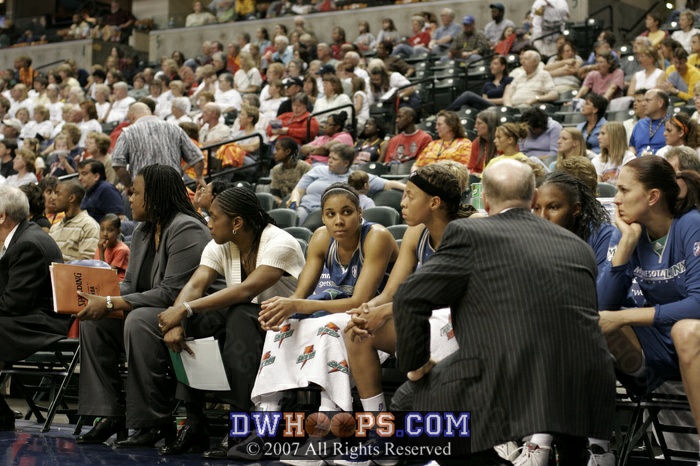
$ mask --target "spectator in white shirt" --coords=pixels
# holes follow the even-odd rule
[[[700,33],[698,29],[693,27],[695,19],[692,11],[686,10],[680,14],[679,22],[680,30],[673,32],[671,38],[679,42],[688,53],[688,54],[692,54],[691,45],[691,39],[693,35]]]
[[[233,110],[240,111],[242,102],[241,94],[233,88],[234,82],[233,75],[229,73],[223,73],[218,79],[218,89],[215,95],[215,102],[221,109],[222,113],[226,113]]]
[[[112,106],[106,118],[106,123],[117,122],[121,122],[125,120],[130,105],[134,103],[135,99],[128,96],[128,86],[126,82],[121,81],[114,84],[113,89],[113,99]]]
[[[177,125],[182,122],[192,122],[192,119],[187,115],[191,108],[191,104],[190,100],[186,97],[177,97],[172,100],[171,105],[171,115],[166,118],[166,122]]]

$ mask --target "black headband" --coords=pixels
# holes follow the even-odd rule
[[[437,196],[447,202],[458,202],[461,198],[461,196],[457,194],[452,194],[437,186],[431,183],[416,172],[413,172],[410,176],[408,180],[430,196]]]

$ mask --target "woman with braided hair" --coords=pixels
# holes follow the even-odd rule
[[[251,393],[261,355],[265,333],[258,322],[261,302],[274,296],[290,296],[294,291],[304,264],[304,258],[297,240],[276,226],[273,220],[262,207],[254,193],[247,188],[233,187],[221,192],[211,204],[208,224],[212,239],[202,253],[200,265],[174,301],[173,305],[159,315],[159,324],[164,341],[170,350],[192,352],[185,342],[185,337],[201,338],[225,332],[222,355],[232,392],[224,397],[233,410],[245,411],[250,408]],[[203,413],[204,402],[203,393],[178,384],[177,397],[184,400],[187,413],[186,425],[181,429],[175,441],[167,444],[159,450],[161,454],[182,454],[192,449],[207,450],[209,446],[206,419]],[[205,452],[205,458],[225,458],[228,450],[228,434],[217,448]],[[211,294],[205,292],[219,276],[224,276],[226,288]]]
[[[401,205],[403,218],[409,226],[403,236],[399,257],[383,292],[365,304],[349,311],[351,320],[344,330],[350,368],[358,390],[363,409],[367,411],[383,411],[387,409],[381,382],[381,363],[378,351],[393,354],[396,350],[396,335],[393,318],[393,296],[398,288],[412,273],[423,265],[439,247],[443,233],[450,221],[469,217],[477,211],[472,206],[461,204],[461,195],[464,187],[460,186],[458,167],[467,172],[465,165],[455,163],[448,168],[446,161],[418,168],[409,178]],[[448,337],[449,331],[443,331],[448,325],[451,329],[449,309],[442,309],[434,311],[430,320],[432,357],[438,360],[457,349],[456,341]]]
[[[555,172],[548,175],[538,189],[538,195],[536,204],[533,210],[535,214],[574,233],[589,244],[594,251],[599,271],[601,271],[607,260],[608,247],[614,228],[611,224],[607,211],[597,200],[594,192],[582,181],[564,172]]]
[[[80,321],[81,361],[80,394],[78,411],[81,415],[101,417],[95,427],[77,439],[80,444],[102,443],[116,433],[119,447],[152,446],[161,439],[171,441],[176,437],[172,416],[172,396],[175,386],[167,375],[169,356],[162,342],[162,335],[158,327],[158,315],[174,302],[180,290],[198,266],[201,255],[210,238],[202,218],[193,208],[180,175],[174,168],[163,165],[150,165],[141,169],[134,180],[130,201],[134,220],[140,222],[132,236],[130,261],[124,279],[120,286],[121,296],[107,297],[79,293],[89,303],[77,316]],[[122,379],[119,369],[121,355],[126,352],[129,369],[126,384],[126,401],[122,393]],[[126,319],[102,318],[114,310],[125,311]],[[137,429],[131,437],[124,439],[127,427]]]

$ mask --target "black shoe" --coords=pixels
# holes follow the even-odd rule
[[[127,437],[128,432],[125,426],[125,418],[116,418],[106,417],[99,420],[89,432],[77,438],[75,443],[82,444],[96,444],[103,443],[109,439],[112,435],[117,434],[117,439],[119,440]]]
[[[16,411],[13,411],[14,417],[14,419],[19,420],[23,418],[24,416],[24,414],[22,412],[18,411],[14,410]]]
[[[206,451],[209,447],[209,438],[207,433],[202,429],[196,429],[191,426],[185,425],[180,430],[175,441],[160,447],[159,452],[162,455],[177,455],[185,453],[189,451],[197,452]]]
[[[262,458],[264,451],[263,452],[264,440],[255,433],[253,433],[244,439],[235,439],[238,440],[237,445],[230,444],[230,449],[228,452],[228,457],[243,460],[258,460]],[[268,459],[272,459],[269,456]]]
[[[149,447],[153,447],[157,442],[164,439],[166,444],[174,443],[176,436],[176,429],[174,424],[171,420],[163,424],[154,427],[137,429],[136,432],[124,440],[118,441],[115,444],[117,448]]]
[[[228,454],[229,444],[229,437],[228,432],[222,439],[217,446],[204,452],[202,455],[205,459],[226,459]]]
[[[15,429],[15,420],[14,415],[3,415],[1,416],[0,417],[0,431],[14,431]]]

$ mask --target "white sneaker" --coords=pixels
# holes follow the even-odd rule
[[[586,466],[615,466],[615,456],[610,452],[605,452],[600,446],[596,445],[592,445],[589,449],[590,455],[589,460]]]
[[[520,449],[520,455],[512,462],[514,466],[548,466],[551,449],[550,447],[542,447],[541,446],[528,442]]]
[[[506,460],[512,462],[517,458],[520,451],[517,444],[512,441],[510,441],[503,444],[495,446],[494,449],[501,458]]]

